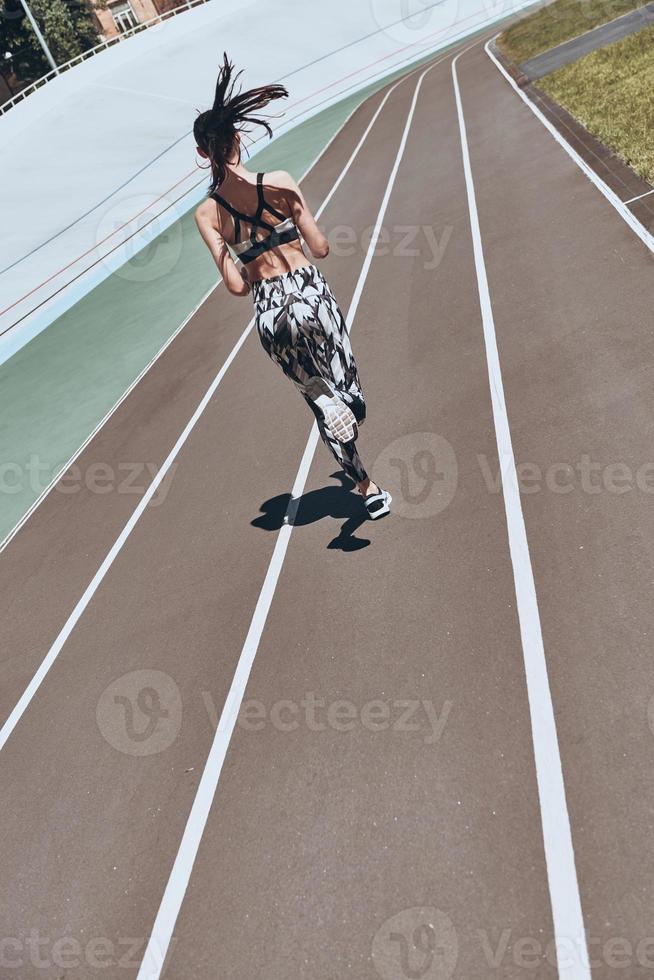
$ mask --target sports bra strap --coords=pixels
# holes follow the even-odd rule
[[[271,231],[273,227],[261,219],[265,205],[262,182],[264,174],[261,172],[257,174],[257,179],[256,183],[257,189],[258,205],[256,213],[253,217],[251,228],[251,232],[250,239],[253,245],[256,241],[256,236],[255,232],[257,227],[265,227]]]
[[[243,220],[249,222],[250,217],[239,212],[228,203],[221,195],[214,191],[211,195],[227,212],[231,214],[234,219],[235,225],[235,237],[236,243],[240,243],[240,221]]]
[[[275,226],[264,220],[262,216],[264,209],[281,221],[286,220],[286,216],[270,205],[265,199],[263,189],[263,182],[264,172],[259,172],[257,176],[257,185],[258,207],[255,215],[246,215],[236,209],[219,194],[215,191],[210,195],[234,218],[235,226],[235,244],[240,243],[241,220],[251,225],[250,241],[254,245],[257,241],[255,232],[257,227],[264,228],[272,233]]]
[[[281,213],[269,204],[265,199],[263,191],[263,181],[264,173],[262,172],[257,174],[257,186],[259,206],[258,215],[260,217],[264,209],[266,210],[275,217],[280,220],[285,220],[287,216]]]
[[[260,171],[257,175],[257,183],[256,181],[258,200],[258,206],[256,218],[260,218],[264,208],[265,204],[263,189],[263,181],[264,173]]]

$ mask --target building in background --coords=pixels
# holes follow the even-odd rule
[[[189,7],[198,0],[29,0],[30,7],[39,24],[57,64],[65,66],[91,49],[102,50],[103,43],[111,43],[121,36],[175,9]],[[51,68],[26,16],[20,0],[0,0],[0,107],[39,79],[51,74]]]
[[[136,27],[140,24],[153,19],[159,15],[180,5],[183,0],[113,0],[109,0],[101,7],[94,7],[94,12],[99,24],[100,38],[106,40]]]

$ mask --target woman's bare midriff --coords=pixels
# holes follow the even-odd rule
[[[258,258],[253,260],[244,267],[250,283],[263,279],[269,279],[314,264],[305,254],[299,242],[292,242],[275,248],[265,253]]]

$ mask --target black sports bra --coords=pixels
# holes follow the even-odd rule
[[[247,264],[266,252],[276,247],[299,239],[299,232],[292,217],[286,217],[269,204],[264,197],[262,182],[264,173],[257,173],[257,182],[258,206],[256,215],[246,215],[233,208],[222,196],[215,192],[210,195],[234,218],[235,226],[235,242],[231,246],[242,262]],[[240,242],[241,220],[251,224],[251,231],[250,238],[244,242]],[[281,221],[276,225],[271,225],[262,218],[264,209]],[[255,233],[257,228],[266,228],[270,233],[266,237],[257,240]]]

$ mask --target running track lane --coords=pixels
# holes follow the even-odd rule
[[[557,720],[583,907],[594,980],[648,976],[654,968],[651,910],[654,906],[654,881],[650,858],[653,840],[654,787],[648,775],[654,746],[651,661],[654,516],[652,506],[654,462],[652,432],[654,363],[652,254],[510,88],[480,47],[459,60],[462,95],[468,113],[472,163],[516,457],[525,467],[523,500]]]
[[[420,698],[425,683],[439,712],[443,696],[452,703],[439,743],[428,748],[418,734],[315,732],[236,732],[180,925],[169,976],[205,975],[213,976],[222,955],[226,976],[242,975],[243,936],[249,934],[270,975],[331,976],[335,957],[352,976],[377,976],[369,961],[371,937],[386,915],[414,905],[435,905],[451,918],[458,934],[460,976],[489,975],[479,930],[495,949],[508,928],[512,939],[551,936],[530,739],[501,499],[488,491],[479,468],[479,453],[494,470],[494,440],[474,276],[451,89],[435,70],[432,79],[442,127],[430,145],[434,171],[424,174],[424,154],[409,147],[387,217],[420,223],[428,205],[437,228],[442,216],[453,230],[440,267],[427,271],[421,257],[380,257],[374,261],[354,337],[371,408],[361,445],[386,446],[390,428],[399,434],[430,430],[444,434],[456,450],[460,489],[443,514],[363,528],[372,546],[346,555],[324,547],[335,538],[331,520],[311,523],[296,531],[250,686],[267,704],[313,690],[327,698]],[[533,118],[489,65],[472,53],[458,62],[489,280],[517,459],[561,462],[563,448],[600,447],[605,463],[644,452],[648,418],[646,300],[651,304],[644,250]],[[637,938],[647,907],[647,793],[639,776],[647,762],[647,668],[642,636],[650,628],[642,577],[649,573],[646,550],[633,550],[635,529],[647,526],[646,495],[592,494],[594,509],[576,494],[540,494],[523,500],[533,557],[561,739],[585,909],[591,932],[618,908],[613,934]],[[89,724],[80,738],[79,704],[96,704],[89,677],[79,677],[85,654],[97,670],[112,651],[102,635],[111,619],[91,609],[87,643],[60,693],[73,703],[70,721],[53,701],[47,714],[73,735],[77,757],[57,757],[59,782],[32,776],[56,823],[68,802],[72,817],[84,791],[114,790],[94,831],[100,841],[112,818],[125,820],[124,782],[130,774],[132,793],[156,777],[157,760],[171,766],[175,747],[149,759],[118,758],[100,746]],[[101,931],[110,911],[120,919],[129,903],[111,881],[117,872],[99,862],[86,872],[95,875],[95,935],[135,935],[133,914],[122,932]],[[143,556],[128,556],[147,573],[129,577],[139,614],[148,604],[147,574],[159,569],[168,528]],[[40,894],[70,883],[71,850],[58,860],[42,852]],[[156,847],[146,845],[131,868],[135,891],[172,835],[165,829]],[[188,540],[168,569],[173,598],[188,567]],[[33,730],[15,751],[31,768],[42,749]],[[509,947],[495,976],[534,976],[533,969],[518,971]],[[309,477],[311,490],[325,486],[325,457],[319,455]],[[601,283],[589,251],[600,240],[606,243]],[[618,837],[627,802],[640,831]],[[598,705],[621,723],[608,729],[597,722]],[[608,761],[614,795],[596,778]],[[581,550],[594,550],[580,562],[575,548],[581,527],[586,533]],[[15,817],[5,829],[5,841],[16,848]],[[594,977],[623,975],[603,964],[593,970]],[[194,687],[215,683],[215,664]],[[617,377],[615,323],[622,326]],[[125,601],[114,603],[114,617],[124,617]],[[617,568],[608,546],[623,548]],[[625,848],[632,878],[619,866]],[[26,769],[12,774],[21,791]],[[613,873],[598,865],[598,847]],[[583,251],[564,247],[571,235]],[[172,609],[170,630],[182,626]],[[344,304],[340,282],[327,270]],[[635,432],[630,412],[644,423]]]
[[[218,371],[223,366],[251,317],[251,303],[231,297],[220,283],[201,309],[190,321],[75,462],[69,484],[75,492],[64,493],[65,480],[49,493],[0,558],[0,606],[10,658],[5,661],[0,698],[0,718],[3,725],[72,609],[151,482],[149,470],[157,472]],[[302,185],[314,208],[325,199],[383,98],[383,92],[358,109],[336,144],[332,145]],[[292,476],[293,460],[287,460],[281,449],[274,462],[266,461],[273,484],[285,489]],[[261,470],[258,448],[261,432],[250,425],[236,460],[251,446],[249,458],[241,460],[256,474]],[[234,481],[235,488],[247,478],[239,466],[224,467],[219,457],[220,471],[213,493],[229,495],[229,488],[219,480]],[[102,466],[110,467],[112,493],[94,493],[93,475]],[[222,431],[222,407],[210,408],[212,430]],[[256,536],[249,546],[268,555],[268,547]],[[349,207],[334,215],[332,223],[346,222]],[[307,420],[296,414],[298,439]],[[376,150],[383,162],[383,146],[373,142],[371,159]],[[255,377],[260,379],[264,365],[255,361]],[[260,413],[275,429],[274,415]],[[366,212],[358,221],[371,220]],[[267,446],[272,434],[265,433]],[[380,139],[372,130],[371,139]]]
[[[210,688],[222,704],[215,682],[222,675],[226,691],[273,544],[272,537],[249,525],[259,512],[264,482],[267,492],[285,493],[290,485],[309,425],[305,406],[277,374],[253,335],[231,368],[184,450],[181,465],[163,505],[148,510],[24,717],[0,756],[4,778],[15,790],[4,827],[3,881],[9,889],[2,906],[16,915],[4,924],[3,935],[22,936],[34,927],[49,935],[147,936],[192,798],[197,774],[205,759],[212,730],[199,695]],[[185,703],[199,705],[185,713],[183,735],[170,752],[140,760],[117,754],[98,734],[94,708],[104,687],[138,663],[176,677]],[[216,305],[208,304],[195,331],[180,335],[146,381],[153,386],[138,418],[128,401],[106,430],[117,449],[109,461],[113,466],[124,459],[122,445],[137,424],[156,427],[161,401],[183,387],[176,351],[199,372],[215,336]],[[375,127],[324,219],[330,227],[348,224],[360,241],[374,220],[395,152],[384,130]],[[334,256],[329,263],[330,276],[345,306],[361,265],[355,256]],[[70,887],[67,869],[77,864],[79,852],[95,855]],[[401,85],[393,95],[407,108],[412,88]],[[103,523],[102,502],[96,495],[95,528]],[[70,506],[65,498],[55,495],[43,507]],[[26,527],[5,553],[24,547]],[[181,643],[175,629],[185,621],[188,627]],[[29,620],[24,619],[24,643],[29,644]],[[146,855],[156,839],[156,862]],[[368,196],[355,194],[365,178]],[[47,604],[40,592],[37,614]],[[333,151],[342,158],[341,140]],[[143,760],[150,771],[144,782]],[[59,934],[62,908],[66,919]]]
[[[392,455],[410,465],[424,432],[441,434],[456,449],[460,486],[451,504],[439,514],[437,493],[417,515],[359,527],[316,517],[330,508],[324,459],[316,458],[248,688],[248,699],[265,705],[267,715],[283,704],[282,723],[299,722],[285,732],[267,722],[261,732],[236,728],[177,928],[169,974],[237,978],[245,971],[274,978],[376,977],[370,955],[376,933],[391,916],[421,906],[438,909],[436,943],[447,966],[457,936],[459,977],[489,976],[488,949],[495,950],[502,934],[552,936],[522,660],[501,496],[488,494],[475,465],[477,452],[496,454],[449,60],[426,77],[385,224],[397,246],[402,227],[430,226],[440,241],[449,230],[448,246],[437,270],[424,268],[431,253],[423,237],[417,255],[380,254],[372,264],[353,333],[353,344],[363,370],[370,410],[361,443],[381,449],[399,437]],[[436,742],[424,708],[412,720],[416,731],[371,730],[360,718],[376,700],[387,703],[396,723],[404,702],[426,701],[445,725]],[[358,719],[349,731],[325,728],[325,705],[354,704]],[[515,977],[511,954],[502,958],[497,976]],[[322,705],[314,723],[301,706],[314,698]],[[398,503],[403,499],[395,466],[388,471]],[[381,933],[390,962],[398,943]],[[351,550],[352,539],[371,546]],[[556,976],[546,963],[540,976]]]

